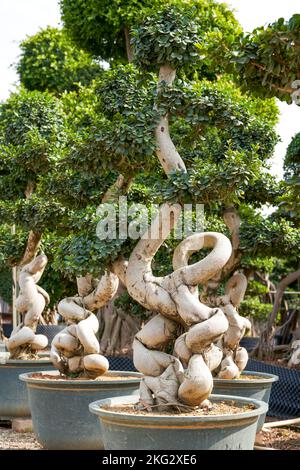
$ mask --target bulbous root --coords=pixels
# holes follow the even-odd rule
[[[173,262],[174,272],[167,276],[158,278],[153,275],[151,268],[152,259],[168,234],[162,232],[166,219],[170,220],[170,213],[172,213],[173,226],[181,213],[175,205],[171,207],[165,204],[145,235],[140,240],[130,256],[126,277],[126,283],[129,294],[149,310],[160,312],[160,314],[150,320],[136,336],[133,347],[135,367],[145,375],[140,390],[141,397],[140,406],[145,407],[157,406],[161,410],[172,407],[179,409],[207,404],[207,399],[212,391],[213,381],[211,371],[218,367],[222,359],[222,350],[212,343],[219,340],[228,329],[228,321],[223,311],[219,308],[209,308],[198,299],[197,285],[205,282],[225,265],[231,254],[231,243],[224,235],[216,233],[195,233],[180,243],[174,253]],[[194,264],[188,265],[190,256],[202,248],[213,248],[207,257]],[[154,229],[160,235],[157,239],[151,239],[149,232]],[[172,355],[166,352],[171,343],[174,347]]]
[[[245,348],[239,347],[239,342],[243,337],[247,329],[251,329],[251,324],[248,319],[240,316],[237,311],[236,308],[243,299],[244,297],[247,286],[247,278],[241,273],[237,273],[231,277],[227,283],[224,297],[219,297],[214,299],[214,303],[219,305],[225,314],[229,323],[229,327],[227,331],[219,344],[223,351],[223,358],[218,375],[219,378],[228,379],[235,379],[239,377],[241,373],[245,368],[248,361],[248,354]]]
[[[97,318],[92,312],[106,304],[115,294],[117,290],[119,281],[117,276],[112,273],[107,273],[99,280],[93,279],[89,274],[84,278],[77,278],[78,291],[80,296],[76,296],[64,299],[58,304],[58,310],[68,325],[67,327],[55,336],[52,342],[50,358],[57,369],[64,375],[76,374],[85,377],[95,378],[102,375],[108,371],[109,365],[108,361],[104,356],[100,354],[100,347],[96,336],[99,326]]]
[[[46,347],[48,343],[46,336],[42,335],[35,335],[37,325],[46,305],[49,303],[49,296],[41,287],[37,285],[44,271],[48,260],[45,255],[39,255],[33,259],[30,263],[23,266],[19,275],[19,280],[20,292],[16,302],[16,306],[17,312],[23,316],[23,322],[18,327],[14,329],[6,345],[12,359],[32,358],[36,357],[36,353]]]

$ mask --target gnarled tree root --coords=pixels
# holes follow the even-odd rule
[[[39,255],[33,259],[30,263],[23,266],[19,275],[19,280],[20,292],[16,302],[16,309],[24,318],[23,322],[13,330],[11,335],[6,345],[12,359],[30,359],[37,357],[37,352],[45,348],[49,342],[45,335],[39,335],[35,334],[36,328],[46,305],[49,303],[49,296],[41,287],[37,285],[43,273],[47,263],[47,257],[44,255]]]

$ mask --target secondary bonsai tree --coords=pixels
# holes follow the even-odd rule
[[[93,60],[89,54],[74,46],[64,31],[49,27],[22,41],[20,46],[21,50],[21,54],[16,67],[21,83],[26,89],[33,91],[46,91],[59,95],[66,91],[77,90],[80,85],[82,86],[90,84],[93,79],[100,74],[102,70],[100,64]]]
[[[54,225],[62,214],[59,206],[52,206],[47,200],[39,197],[37,193],[40,178],[49,172],[51,167],[55,162],[64,143],[64,114],[58,101],[52,95],[22,90],[14,94],[1,106],[0,115],[1,149],[0,172],[1,176],[0,187],[0,208],[3,239],[1,236],[2,251],[0,264],[5,263],[10,257],[11,265],[18,265],[19,272],[18,279],[20,290],[16,305],[17,312],[23,316],[23,321],[12,333],[11,338],[6,342],[12,358],[28,357],[35,354],[36,350],[44,348],[47,344],[46,337],[39,335],[35,335],[36,326],[44,310],[45,305],[49,303],[49,297],[45,290],[37,285],[47,264],[47,258],[44,254],[38,255],[43,230],[49,225],[49,219]],[[20,257],[20,246],[24,248]],[[15,233],[10,233],[13,225]]]
[[[282,18],[266,27],[262,27],[256,28],[253,32],[241,37],[239,43],[236,48],[234,62],[237,66],[239,81],[242,88],[266,97],[276,97],[283,101],[291,103],[293,99],[293,95],[298,87],[294,82],[300,79],[300,61],[299,57],[300,37],[300,14],[294,14],[288,22]]]
[[[243,89],[264,97],[276,97],[281,100],[290,103],[294,102],[299,105],[299,89],[300,67],[299,57],[300,37],[300,14],[294,14],[288,22],[282,18],[266,27],[257,28],[250,34],[241,37],[232,60],[238,72],[239,83]],[[293,173],[292,177],[286,173],[286,192],[278,200],[280,206],[288,204],[292,205],[292,212],[297,213],[298,209],[299,191],[298,181],[299,177],[299,159],[293,160],[297,146],[297,137],[295,137],[290,145],[286,159],[286,166],[293,161],[291,168]],[[263,335],[258,350],[261,357],[264,349],[270,354],[271,342],[274,330],[274,323],[281,304],[283,294],[285,289],[299,278],[300,272],[297,265],[295,270],[283,278],[278,285],[273,308],[270,314],[266,329]],[[292,219],[287,215],[288,220]]]

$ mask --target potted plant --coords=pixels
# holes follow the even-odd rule
[[[27,384],[34,431],[38,440],[46,449],[59,450],[94,450],[103,448],[102,436],[96,420],[88,411],[88,405],[92,400],[112,396],[137,393],[142,374],[131,372],[108,372],[109,364],[107,359],[100,353],[100,347],[96,335],[98,328],[98,319],[92,312],[104,305],[115,295],[119,281],[117,276],[111,272],[106,274],[97,280],[88,275],[77,280],[79,295],[62,300],[57,308],[67,324],[66,328],[56,335],[52,341],[50,358],[58,371],[49,373],[44,372],[20,374],[20,379]]]
[[[229,294],[224,310],[219,306],[210,306],[199,300],[198,285],[206,284],[222,270],[232,255],[232,246],[227,237],[217,232],[195,233],[187,237],[176,247],[173,257],[173,273],[163,276],[156,276],[152,270],[152,260],[180,218],[183,198],[181,193],[176,204],[167,202],[162,205],[158,213],[131,253],[126,270],[125,284],[130,295],[148,310],[158,312],[135,337],[133,348],[134,366],[145,375],[140,386],[140,397],[121,397],[98,401],[90,404],[90,411],[99,416],[105,449],[188,449],[253,449],[258,417],[267,411],[267,405],[263,402],[244,398],[210,395],[213,388],[212,371],[218,368],[223,358],[223,350],[214,344],[226,334],[228,339],[232,332],[228,327],[234,320],[242,323],[241,332],[246,325],[237,317],[231,302],[235,296],[235,279],[230,281]],[[168,7],[153,17],[149,17],[136,29],[132,31],[136,63],[146,69],[155,65],[160,67],[154,108],[157,113],[155,132],[157,157],[169,179],[169,197],[187,189],[191,193],[200,186],[203,173],[195,168],[191,177],[170,136],[170,114],[181,116],[190,116],[193,123],[206,120],[203,115],[205,98],[184,83],[175,81],[177,68],[184,64],[194,64],[198,56],[195,44],[202,41],[198,35],[200,31],[192,12],[174,7]],[[202,260],[189,264],[190,257],[201,249],[212,250]],[[212,112],[215,121],[221,118],[215,108]],[[236,180],[231,187],[232,192],[240,183]],[[208,183],[203,193],[208,198]],[[243,168],[243,180],[247,173]],[[227,368],[223,361],[222,369]]]
[[[38,353],[46,348],[48,341],[44,335],[36,334],[36,328],[49,301],[49,294],[38,284],[46,267],[47,258],[41,251],[41,242],[42,232],[45,227],[45,208],[47,203],[38,196],[39,179],[50,170],[63,146],[62,125],[62,110],[57,99],[47,93],[31,92],[23,90],[12,94],[7,101],[1,104],[0,120],[1,152],[0,170],[1,174],[1,197],[0,202],[1,224],[1,254],[0,258],[1,268],[16,268],[15,285],[16,294],[14,301],[17,314],[23,321],[15,328],[6,343],[6,347],[10,354],[10,358],[2,363],[0,369],[0,416],[7,419],[30,416],[26,387],[17,379],[20,373],[42,368],[53,369],[50,360],[42,359]]]
[[[247,288],[247,279],[245,275],[241,273],[237,273],[228,280],[225,290],[225,295],[220,297],[210,297],[210,305],[218,305],[224,312],[228,320],[229,326],[226,332],[218,344],[221,348],[223,352],[223,358],[221,364],[214,372],[214,384],[213,393],[224,395],[232,395],[251,398],[264,401],[268,405],[270,396],[272,384],[278,380],[278,376],[270,374],[261,374],[257,372],[250,372],[244,370],[248,362],[248,353],[246,349],[240,346],[240,341],[244,336],[246,329],[251,329],[251,324],[248,319],[239,315],[237,308],[243,299]],[[257,427],[257,432],[261,429],[265,421],[266,413],[260,416]]]

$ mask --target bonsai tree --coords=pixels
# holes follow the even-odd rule
[[[1,255],[3,264],[8,258],[12,261],[11,265],[18,265],[19,272],[18,281],[20,290],[15,309],[23,316],[23,322],[12,333],[11,338],[6,342],[12,358],[20,358],[34,354],[36,350],[44,348],[47,344],[46,337],[34,333],[45,307],[49,302],[49,297],[45,290],[37,285],[47,264],[47,258],[44,254],[38,255],[42,234],[50,219],[54,225],[62,213],[59,207],[55,206],[50,210],[50,205],[46,198],[40,198],[37,193],[40,178],[48,172],[58,157],[64,143],[64,114],[58,101],[52,95],[22,90],[14,94],[6,102],[1,105],[0,117],[1,151],[0,171],[1,175],[1,193],[0,208],[3,237],[1,241],[3,249]],[[18,257],[21,245],[24,253]],[[13,235],[9,227],[15,226]],[[12,241],[17,243],[9,246]]]
[[[122,8],[97,1],[88,3],[61,2],[64,30],[60,31],[48,28],[23,42],[21,58],[17,68],[23,85],[29,89],[48,90],[58,95],[64,90],[78,89],[77,81],[84,85],[96,72],[97,63],[91,63],[90,54],[100,59],[105,59],[112,63],[121,62],[132,59],[129,30],[130,26],[136,21],[137,14],[145,15],[148,10],[155,11],[159,5],[154,2],[143,2],[141,10],[141,2],[127,2]],[[229,47],[240,28],[229,8],[210,1],[206,2],[194,1],[193,6],[193,16],[201,23],[203,38],[202,44],[208,43],[211,50],[215,49],[220,38],[225,48]],[[120,300],[118,310],[110,302],[99,316],[101,324],[100,333],[102,349],[112,352],[120,352],[130,344],[130,337],[137,329],[140,322],[137,318],[132,319],[122,308],[123,299]],[[95,188],[94,195],[100,192],[96,189],[96,185],[106,187],[106,182],[104,177],[100,181],[83,174],[83,166],[79,166],[77,173],[70,169],[65,178],[58,172],[47,179],[55,182],[50,185],[52,194],[56,183],[60,185],[55,194],[58,198],[62,188],[63,198],[72,184],[69,178],[73,179],[73,192],[78,184],[83,188]],[[217,59],[198,62],[200,74],[212,78],[225,68],[221,58],[224,54],[222,50]],[[71,93],[63,98],[73,106],[71,120],[78,114],[78,103],[82,99],[75,94]],[[86,119],[90,123],[87,132],[93,133],[93,119],[85,112],[85,118],[74,120],[80,126],[87,126],[82,122]],[[70,266],[64,271],[55,261],[53,266],[58,266],[61,273],[70,275]],[[78,47],[77,51],[71,44],[68,35]],[[136,310],[136,304],[132,307],[127,295],[127,305]],[[124,189],[128,186],[129,179],[125,176]],[[86,106],[93,107],[91,99]],[[125,336],[120,333],[125,330],[129,332]],[[125,288],[119,286],[118,294]],[[85,262],[89,265],[87,252]],[[170,2],[184,5],[185,2]],[[41,74],[41,55],[43,65]],[[91,174],[95,171],[93,166]],[[81,49],[86,49],[84,54]]]
[[[218,368],[223,358],[223,351],[215,344],[228,330],[228,317],[232,327],[225,344],[235,348],[247,325],[237,314],[235,308],[243,292],[244,277],[239,274],[229,280],[223,301],[217,305],[206,304],[199,299],[197,285],[205,285],[225,267],[232,254],[232,247],[227,237],[214,231],[192,235],[178,245],[173,256],[173,274],[156,276],[152,271],[152,259],[163,244],[180,216],[185,201],[210,202],[219,212],[223,204],[229,213],[233,202],[239,203],[246,192],[251,196],[251,185],[260,181],[260,167],[276,140],[271,126],[257,117],[254,104],[247,98],[239,103],[236,92],[229,86],[176,81],[176,68],[183,74],[199,57],[196,46],[201,29],[185,9],[168,8],[149,19],[133,32],[133,42],[138,69],[126,66],[106,72],[94,88],[97,101],[93,132],[85,134],[74,144],[66,158],[75,172],[79,168],[85,171],[102,171],[102,177],[110,171],[118,171],[126,179],[136,178],[136,187],[133,182],[128,194],[141,196],[141,186],[137,187],[136,173],[143,167],[145,181],[151,187],[154,173],[157,184],[154,188],[157,200],[165,200],[156,218],[131,253],[134,242],[130,240],[114,239],[100,240],[86,230],[72,235],[61,244],[55,264],[62,269],[67,268],[76,275],[88,273],[94,277],[99,269],[105,277],[95,282],[86,278],[83,285],[87,282],[86,297],[94,288],[93,297],[98,292],[104,302],[105,298],[99,286],[113,273],[125,284],[130,295],[147,310],[157,313],[136,336],[134,343],[134,363],[146,376],[141,389],[142,401],[150,405],[195,406],[204,402],[212,390],[212,371]],[[58,362],[68,363],[69,371],[74,359],[80,373],[89,373],[84,367],[84,360],[90,353],[76,336],[68,329],[70,348],[66,353],[58,336],[54,344]],[[74,312],[85,306],[81,296],[62,301],[60,308],[62,313],[78,326],[84,321],[82,308],[79,316]],[[213,249],[202,261],[187,265],[191,255],[203,248]],[[235,350],[235,359],[241,369],[245,364],[244,349]],[[153,84],[154,76],[146,71],[160,67],[158,82]],[[219,144],[210,152],[208,139],[216,139]],[[157,168],[154,158],[155,152],[167,177]],[[176,148],[170,134],[172,128],[178,144]],[[261,148],[257,142],[263,133],[265,140]],[[82,247],[88,247],[88,265],[83,251]],[[188,167],[180,155],[178,149],[186,156]],[[159,235],[154,239],[148,236],[153,231]],[[129,256],[127,268],[124,259]]]
[[[267,97],[276,97],[285,102],[299,104],[298,93],[300,72],[299,55],[300,33],[300,14],[294,14],[288,22],[282,18],[266,27],[257,28],[250,34],[241,37],[232,60],[235,64],[239,75],[239,83],[243,90],[248,90],[260,96]],[[268,321],[266,330],[262,336],[259,348],[261,354],[262,349],[270,350],[274,322],[281,303],[282,297],[285,289],[299,278],[300,273],[298,267],[294,272],[289,274],[282,279],[278,285],[273,307]],[[293,164],[295,172],[292,178],[286,175],[287,183],[285,195],[278,200],[279,204],[290,199],[291,194],[294,194],[293,208],[297,213],[297,207],[299,194],[297,180],[299,176],[299,166],[295,160]],[[297,145],[297,136],[290,145],[286,159],[286,166],[290,160],[290,154],[294,154],[294,150]]]
[[[293,96],[297,89],[297,84],[293,85],[300,77],[299,47],[300,41],[300,14],[295,14],[287,22],[282,18],[271,24],[266,27],[262,27],[256,28],[253,32],[240,37],[240,41],[237,45],[233,60],[237,67],[239,74],[239,83],[244,90],[249,90],[261,96],[270,97],[276,97],[281,100],[290,103],[293,101]]]
[[[89,54],[74,46],[64,31],[49,27],[29,37],[20,43],[21,54],[16,67],[22,85],[28,90],[33,91],[37,90],[42,92],[47,91],[56,95],[62,94],[63,92],[77,90],[79,86],[88,85],[97,76],[101,73],[101,68],[100,64],[93,60]]]

